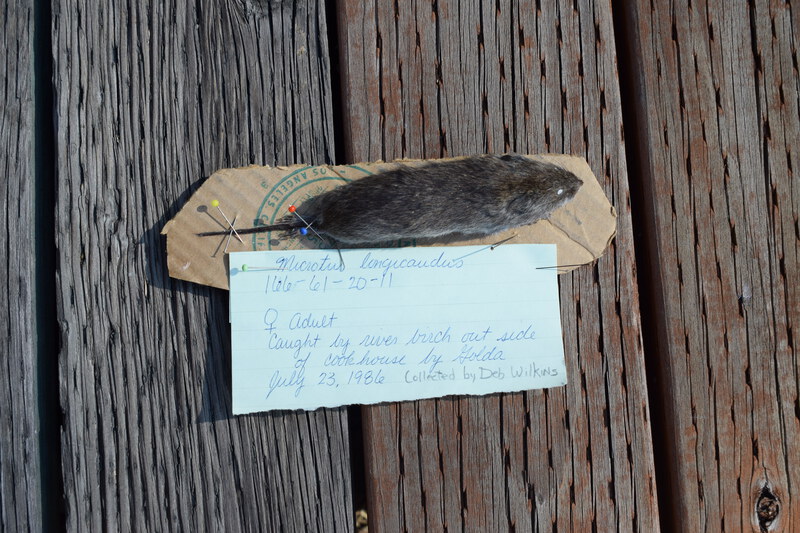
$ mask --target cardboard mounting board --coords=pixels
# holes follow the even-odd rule
[[[172,277],[228,290],[225,246],[228,252],[321,248],[330,248],[330,244],[321,240],[312,234],[288,238],[281,232],[241,235],[243,243],[227,236],[199,237],[200,232],[225,230],[229,226],[220,211],[239,228],[273,224],[287,214],[289,205],[300,205],[311,197],[356,179],[401,165],[421,165],[432,160],[403,160],[391,162],[361,163],[352,165],[268,167],[260,166],[219,170],[209,177],[174,218],[165,225],[162,231],[167,240],[168,270]],[[546,220],[479,239],[457,240],[447,243],[438,240],[435,244],[492,244],[513,236],[513,243],[554,243],[558,245],[558,265],[571,265],[558,270],[565,272],[583,264],[591,263],[601,256],[616,232],[616,212],[608,200],[588,164],[583,158],[565,155],[546,154],[526,156],[557,164],[571,171],[585,182],[575,197]],[[380,243],[382,247],[398,246],[423,246],[431,243],[415,240]],[[212,200],[219,200],[219,209],[212,206]]]

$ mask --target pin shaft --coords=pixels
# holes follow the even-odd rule
[[[226,245],[223,253],[227,253],[231,238],[235,230],[234,226],[238,217],[238,213],[234,218],[232,223],[230,227],[231,228],[229,232],[228,231],[228,236],[226,241]],[[240,241],[241,243],[241,239],[239,239]]]
[[[216,205],[217,208],[220,213],[226,221],[238,240],[242,243],[243,243],[243,241],[236,230],[234,226],[224,213],[219,206],[220,205]]]

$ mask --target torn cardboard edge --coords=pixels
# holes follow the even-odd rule
[[[398,160],[391,162],[358,163],[353,165],[317,166],[299,165],[274,167],[258,166],[219,170],[212,174],[192,196],[174,218],[167,222],[161,232],[167,239],[167,260],[170,277],[228,290],[228,283],[225,246],[228,252],[330,248],[330,244],[312,234],[287,237],[281,232],[261,233],[241,236],[243,242],[227,236],[199,237],[200,232],[225,230],[229,227],[222,213],[239,228],[274,224],[288,213],[289,205],[299,205],[312,197],[345,183],[401,165],[421,165],[435,160]],[[513,237],[509,243],[553,243],[558,245],[558,260],[559,272],[563,273],[596,260],[602,255],[616,233],[616,211],[608,200],[585,159],[557,153],[525,156],[557,164],[572,172],[583,181],[583,185],[573,199],[553,213],[549,219],[482,238],[445,241],[437,240],[436,245],[488,245]],[[424,246],[432,243],[411,239],[379,244],[384,247]],[[212,200],[218,200],[219,208],[212,206]]]

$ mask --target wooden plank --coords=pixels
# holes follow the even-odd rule
[[[650,358],[660,364],[666,415],[665,450],[669,465],[664,513],[686,531],[800,531],[800,432],[798,334],[800,324],[799,253],[800,191],[794,169],[800,169],[797,47],[800,42],[799,8],[783,2],[732,2],[724,5],[702,1],[664,3],[639,1],[627,4],[626,20],[631,50],[638,50],[632,65],[638,127],[631,137],[638,139],[645,192],[653,286],[651,313],[658,326],[656,343],[661,349]]]
[[[0,397],[3,407],[0,411],[0,529],[11,531],[38,531],[42,528],[40,442],[39,435],[36,319],[35,254],[34,223],[35,215],[34,114],[33,8],[30,2],[13,0],[5,5],[0,22],[0,157],[0,197],[3,203],[3,231],[0,235],[0,244],[4,259],[0,267],[0,291],[2,295],[0,318],[4,331],[0,352],[3,359],[3,371],[0,375]]]
[[[4,177],[0,182],[4,211],[4,231],[0,236],[5,259],[0,267],[0,285],[3,289],[3,304],[0,310],[0,323],[5,325],[2,346],[4,357],[4,371],[0,377],[0,396],[4,404],[0,417],[0,528],[18,531],[35,531],[41,528],[41,497],[39,424],[37,394],[36,291],[33,274],[35,268],[34,209],[34,106],[33,7],[22,2],[13,1],[5,7],[0,42],[0,98],[3,104],[0,114],[0,169]]]
[[[55,77],[58,119],[58,311],[63,343],[60,372],[63,411],[62,455],[68,530],[205,531],[314,531],[346,530],[352,527],[349,437],[346,409],[231,417],[227,293],[169,279],[160,231],[202,179],[219,167],[304,161],[329,162],[333,155],[332,112],[325,12],[313,2],[236,2],[205,0],[195,3],[173,1],[119,5],[84,1],[53,3]]]
[[[346,151],[350,161],[492,152],[562,152],[585,155],[619,214],[618,237],[595,267],[582,268],[559,278],[569,383],[566,388],[474,398],[462,397],[368,407],[363,410],[370,527],[378,530],[585,531],[655,531],[659,527],[634,261],[634,252],[611,13],[607,2],[577,4],[563,0],[540,10],[535,2],[455,1],[395,3],[342,0],[338,5]]]

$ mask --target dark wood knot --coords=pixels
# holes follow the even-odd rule
[[[756,510],[761,531],[766,532],[771,523],[777,518],[780,510],[780,502],[776,495],[766,486],[764,486],[756,503]]]

